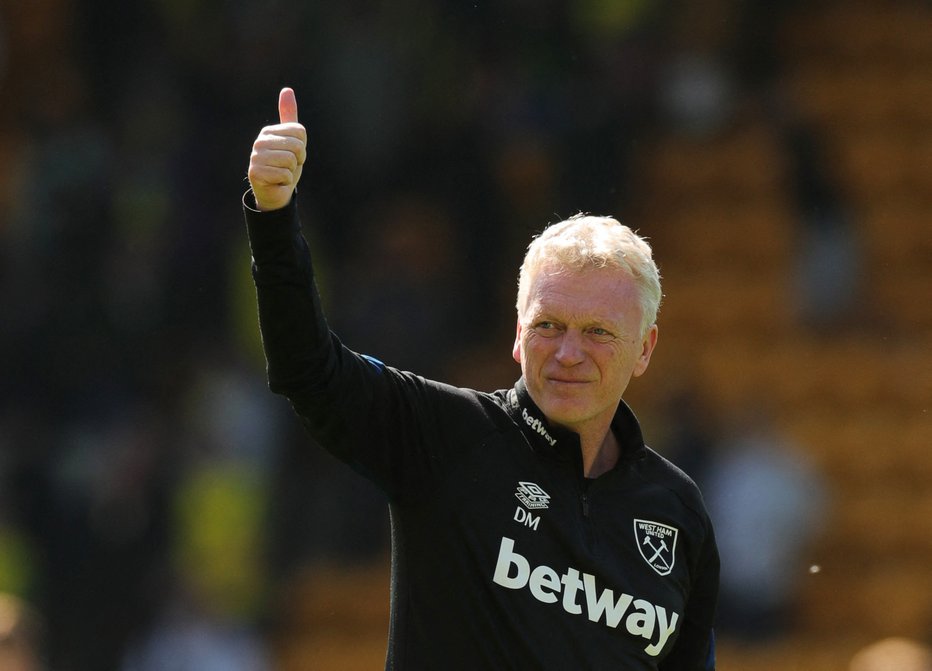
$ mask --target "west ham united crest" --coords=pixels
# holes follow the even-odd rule
[[[675,559],[675,550],[678,533],[678,529],[673,527],[648,520],[634,519],[634,529],[635,539],[639,552],[647,563],[661,576],[669,575],[672,571]]]

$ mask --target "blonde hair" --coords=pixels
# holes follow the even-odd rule
[[[555,265],[562,270],[578,271],[590,268],[617,268],[625,271],[633,278],[637,286],[642,317],[641,336],[656,322],[662,298],[659,270],[653,259],[651,246],[630,228],[611,217],[586,215],[581,213],[548,227],[530,243],[519,272],[518,291],[516,305],[519,317],[523,317],[532,281],[542,267]]]

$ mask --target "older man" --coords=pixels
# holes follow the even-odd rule
[[[512,389],[484,393],[431,381],[348,350],[328,328],[314,283],[312,265],[293,198],[306,156],[306,131],[299,123],[293,90],[283,89],[279,101],[280,123],[264,128],[255,141],[248,172],[251,188],[244,200],[270,388],[287,397],[315,440],[386,492],[391,510],[393,544],[391,622],[386,669],[614,669],[711,670],[715,666],[712,625],[718,586],[719,561],[712,528],[697,488],[685,474],[645,445],[636,417],[621,399],[630,380],[646,371],[656,344],[660,281],[648,244],[613,218],[580,216],[552,226],[531,243],[520,272],[514,356],[523,374]]]

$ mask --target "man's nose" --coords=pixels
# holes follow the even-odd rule
[[[562,334],[559,346],[555,355],[556,360],[563,366],[572,366],[581,362],[585,357],[583,345],[582,335],[577,331],[570,329]]]

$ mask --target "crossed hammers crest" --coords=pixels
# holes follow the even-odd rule
[[[648,563],[652,564],[654,561],[659,559],[663,564],[664,568],[668,570],[671,568],[669,564],[661,554],[669,550],[665,540],[661,538],[659,548],[654,546],[651,540],[650,536],[645,536],[642,544],[650,547],[655,553],[648,559]]]

